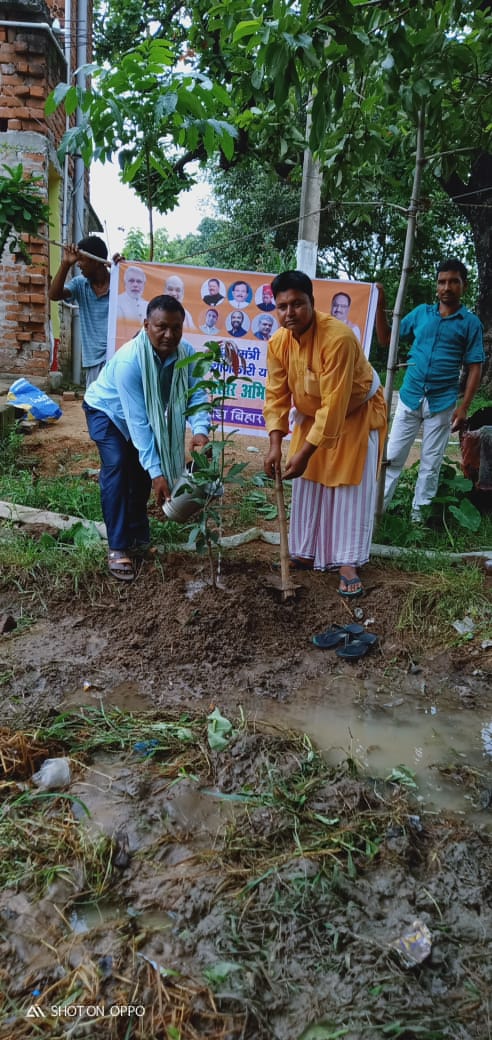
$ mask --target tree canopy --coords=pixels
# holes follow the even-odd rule
[[[335,6],[323,0],[300,0],[294,7],[289,0],[252,0],[246,8],[242,0],[198,0],[182,5],[148,0],[137,8],[133,0],[109,0],[99,12],[96,24],[97,60],[108,62],[112,71],[93,70],[93,88],[82,100],[90,131],[82,142],[85,156],[106,155],[123,145],[124,176],[146,192],[155,178],[154,203],[164,211],[173,205],[190,161],[220,154],[220,168],[227,170],[253,156],[268,165],[284,183],[299,185],[301,160],[306,141],[306,109],[312,109],[308,145],[322,166],[326,199],[383,201],[387,196],[386,170],[390,162],[400,164],[400,196],[404,206],[409,197],[418,113],[425,113],[425,152],[429,171],[462,210],[472,229],[480,278],[479,306],[482,318],[492,327],[492,237],[488,209],[492,204],[490,140],[492,113],[491,3],[468,0],[396,0],[391,5],[379,0],[339,0]],[[154,54],[166,55],[162,74],[140,68]],[[73,107],[81,99],[67,93]],[[134,105],[134,119],[128,118],[128,106]],[[147,135],[135,130],[145,122]],[[69,147],[81,146],[74,135]]]

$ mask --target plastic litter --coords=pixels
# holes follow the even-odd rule
[[[148,757],[151,756],[154,750],[159,747],[159,740],[155,739],[149,739],[136,742],[133,747],[133,751],[138,754],[144,757]]]
[[[59,420],[63,413],[59,406],[45,393],[22,377],[10,385],[6,400],[15,407],[25,413],[25,421],[34,424],[38,421],[51,423]]]
[[[58,758],[46,759],[42,764],[39,770],[33,774],[32,779],[33,783],[38,787],[45,790],[51,790],[65,788],[70,784],[71,776],[70,768],[68,758]]]
[[[422,962],[430,955],[432,946],[432,937],[429,928],[421,921],[417,919],[412,924],[411,928],[390,944],[400,955],[405,965],[411,967]]]
[[[452,624],[454,629],[461,635],[465,635],[472,634],[475,630],[475,624],[472,618],[466,615],[462,620],[455,620]]]

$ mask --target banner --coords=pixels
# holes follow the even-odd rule
[[[275,274],[202,268],[124,260],[111,269],[107,358],[135,335],[142,326],[148,302],[155,296],[166,293],[177,298],[186,310],[182,337],[197,350],[202,349],[207,340],[229,339],[234,341],[245,363],[244,370],[231,387],[231,397],[225,404],[225,422],[229,428],[252,435],[266,435],[263,413],[263,404],[265,397],[267,341],[279,326],[270,285]],[[351,328],[359,339],[367,356],[370,350],[378,293],[374,285],[360,282],[313,279],[315,306],[320,311],[332,314]]]

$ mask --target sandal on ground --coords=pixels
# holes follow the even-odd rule
[[[108,567],[111,575],[118,580],[123,581],[133,581],[135,577],[135,572],[132,561],[125,551],[113,550],[108,551]]]
[[[357,637],[360,641],[365,644],[369,647],[374,646],[378,643],[379,638],[377,634],[365,631]]]
[[[335,623],[324,631],[313,636],[311,640],[313,644],[323,649],[332,648],[347,642],[353,637],[361,637],[367,635],[363,626],[355,623],[342,626]]]
[[[370,648],[366,640],[358,639],[354,639],[346,644],[345,646],[341,646],[337,648],[336,652],[338,656],[345,659],[354,660],[358,659],[366,654]]]
[[[133,546],[128,549],[129,556],[138,561],[149,561],[155,558],[157,551],[156,547],[151,547],[149,543],[145,543],[145,544]]]
[[[345,577],[344,575],[340,574],[339,578],[340,580],[338,592],[342,597],[349,599],[358,597],[362,595],[364,591],[359,577],[357,576],[350,578]]]

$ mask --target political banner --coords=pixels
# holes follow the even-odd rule
[[[148,302],[155,296],[167,293],[180,301],[185,311],[183,339],[200,351],[208,340],[233,340],[243,360],[243,370],[230,387],[230,399],[226,401],[224,420],[227,427],[251,435],[266,435],[263,413],[267,367],[267,342],[279,326],[271,286],[274,275],[270,273],[214,269],[125,260],[112,268],[111,277],[108,332],[108,358],[127,341],[133,338],[142,326]],[[378,292],[375,286],[368,283],[336,280],[313,279],[314,304],[318,310],[332,314],[351,328],[359,339],[367,356],[370,349]]]

